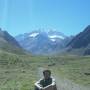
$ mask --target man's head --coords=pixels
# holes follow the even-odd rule
[[[46,79],[50,78],[51,74],[51,71],[49,70],[44,70],[43,73],[45,79]]]

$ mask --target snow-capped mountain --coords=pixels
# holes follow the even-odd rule
[[[33,38],[37,36],[38,35],[40,34],[38,33],[33,33],[29,35],[29,36]]]
[[[67,36],[66,36],[60,32],[56,31],[47,31],[49,32],[43,31],[32,31],[34,32],[27,33],[20,35],[19,35],[15,37],[16,39],[20,44],[23,48],[33,53],[34,54],[43,54],[54,53],[59,51],[64,48],[66,44],[64,44],[68,42],[68,39],[65,43],[64,40],[66,40]]]
[[[65,35],[59,32],[54,31],[50,31],[49,33],[48,31],[48,36],[50,39],[50,40],[54,42],[58,40],[63,40],[67,37]]]

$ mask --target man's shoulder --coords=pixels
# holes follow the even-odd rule
[[[44,78],[42,78],[38,80],[37,83],[40,83],[44,82]]]
[[[36,82],[40,83],[43,83],[45,79],[43,78],[42,78]],[[55,82],[55,78],[54,77],[50,77],[50,79],[53,81],[51,82]]]
[[[55,78],[53,77],[51,77],[52,81],[55,81]]]

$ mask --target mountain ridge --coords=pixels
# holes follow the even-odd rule
[[[85,55],[90,54],[90,25],[88,25],[85,29],[74,37],[67,45],[67,46],[69,49],[68,50],[72,51],[72,50],[77,49],[80,50],[78,49],[83,49],[82,52],[83,50],[83,54],[87,54]]]
[[[24,50],[22,48],[13,36],[11,36],[7,31],[3,31],[0,27],[0,50],[2,50],[13,53],[24,54]]]
[[[70,40],[66,40],[66,42],[63,41],[67,38],[69,38],[60,32],[58,31],[51,31],[51,30],[47,32],[45,31],[34,31],[20,35],[15,37],[16,39],[20,44],[23,48],[29,51],[34,54],[49,54],[58,52],[65,47],[65,43],[68,43],[69,41]]]

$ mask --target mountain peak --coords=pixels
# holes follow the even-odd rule
[[[80,32],[77,36],[76,34],[76,38],[75,36],[70,43],[67,45],[70,46],[73,48],[77,48],[86,47],[90,42],[90,25],[89,25],[82,31],[84,32]]]
[[[29,35],[29,36],[33,38],[37,36],[39,33],[37,32],[35,32]]]
[[[86,33],[90,32],[90,25],[88,25],[84,30],[83,32],[87,32]]]
[[[45,53],[43,54],[47,53],[46,54],[54,52],[59,50],[64,47],[65,44],[62,43],[63,41],[67,36],[66,36],[63,34],[61,32],[52,30],[48,31],[39,30],[39,31],[36,30],[22,35],[17,36],[16,38],[17,40],[23,48],[33,53],[34,54],[41,54]]]

